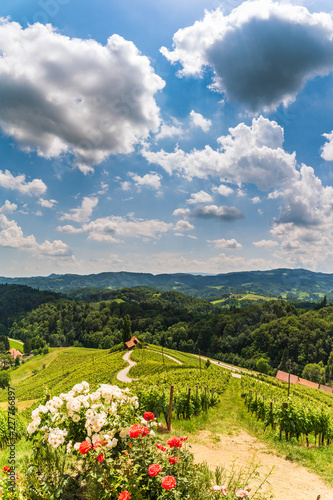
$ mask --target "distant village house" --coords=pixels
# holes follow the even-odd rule
[[[12,348],[6,352],[6,354],[10,354],[11,356],[14,360],[18,357],[23,357],[23,354],[18,350],[14,348]]]

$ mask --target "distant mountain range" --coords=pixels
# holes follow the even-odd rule
[[[231,293],[245,294],[250,292],[271,297],[292,298],[306,300],[320,300],[324,294],[329,298],[333,298],[333,274],[318,273],[302,269],[283,269],[264,271],[257,271],[235,272],[208,276],[178,273],[172,274],[161,274],[155,275],[148,273],[120,272],[106,272],[97,274],[83,275],[69,274],[61,275],[55,274],[45,277],[10,278],[0,277],[0,284],[8,284],[27,285],[33,288],[68,294],[76,290],[84,288],[92,292],[98,289],[106,289],[113,290],[126,287],[131,288],[137,286],[148,286],[163,290],[175,290],[191,296],[213,300]]]

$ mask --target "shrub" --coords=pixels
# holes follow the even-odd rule
[[[187,438],[170,437],[165,446],[158,441],[154,431],[157,424],[153,414],[149,411],[140,416],[138,412],[138,398],[130,394],[128,389],[123,390],[115,386],[103,384],[95,391],[91,393],[88,383],[83,382],[74,386],[72,390],[40,405],[32,411],[32,421],[28,426],[28,432],[34,444],[33,455],[26,474],[26,497],[32,500],[54,499],[109,500],[160,500],[164,499],[177,500],[205,500],[209,498],[218,498],[212,487],[213,475],[205,464],[194,464],[193,456],[187,448]]]

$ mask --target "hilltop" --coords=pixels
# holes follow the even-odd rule
[[[319,300],[325,295],[329,298],[333,298],[333,274],[316,273],[303,269],[286,269],[282,268],[268,271],[256,271],[236,272],[206,276],[181,273],[169,274],[160,274],[125,272],[108,272],[87,275],[67,274],[63,275],[55,274],[45,277],[8,278],[0,276],[0,284],[6,284],[27,285],[38,289],[69,294],[75,291],[85,289],[88,294],[97,289],[106,289],[113,290],[121,288],[130,288],[138,286],[148,286],[164,291],[175,290],[194,297],[199,297],[211,301],[229,297],[229,293],[237,293],[241,294],[251,292],[264,296],[301,299],[306,300]]]

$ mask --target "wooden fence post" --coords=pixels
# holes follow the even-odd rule
[[[187,406],[187,419],[190,419],[190,404],[191,392],[191,388],[188,388]]]
[[[172,430],[171,429],[172,413],[173,399],[174,391],[174,387],[175,386],[171,385],[170,390],[170,397],[169,408],[168,425],[168,431]]]

